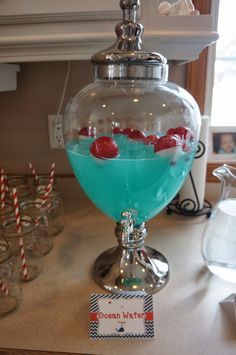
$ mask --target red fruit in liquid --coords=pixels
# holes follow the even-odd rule
[[[136,140],[144,140],[145,138],[145,137],[144,133],[138,130],[133,130],[128,134],[128,138]]]
[[[127,135],[128,136],[132,131],[133,133],[133,129],[129,128],[126,128],[122,130],[122,134]]]
[[[103,136],[98,138],[91,144],[90,150],[91,154],[96,157],[102,159],[110,158],[114,158],[119,155],[119,152],[118,147],[115,141],[111,138],[107,136]]]
[[[181,139],[186,140],[188,136],[189,141],[190,140],[194,138],[192,131],[187,127],[178,127],[176,128],[170,128],[167,132],[168,135],[178,135]]]
[[[154,135],[150,135],[146,137],[145,136],[144,143],[147,145],[154,145],[158,142],[159,138],[158,136]]]
[[[159,138],[158,142],[155,144],[154,148],[154,152],[158,152],[164,150],[175,147],[182,147],[182,143],[179,137],[174,135],[167,135]]]
[[[188,153],[192,150],[190,149],[192,149],[190,144],[188,144],[184,143],[182,147],[183,152]]]
[[[82,127],[79,131],[79,135],[86,136],[94,137],[95,135],[95,129],[91,127]]]
[[[121,128],[117,127],[113,127],[112,129],[112,133],[115,134],[122,134],[123,133]]]

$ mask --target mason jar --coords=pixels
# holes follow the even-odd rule
[[[50,179],[51,179],[49,174],[44,174],[42,175],[38,175],[38,178],[33,180],[33,193],[37,195],[38,190],[45,189],[48,185],[50,183]],[[61,196],[61,191],[56,178],[54,175],[53,181],[52,190],[56,192],[57,194]]]
[[[39,248],[43,255],[45,255],[49,253],[53,247],[53,230],[51,218],[48,210],[47,206],[43,205],[42,200],[33,198],[28,200],[21,203],[20,205],[20,209],[23,215],[30,216],[32,219],[33,223],[36,228],[36,231],[38,235],[39,241]]]
[[[64,212],[62,200],[59,194],[54,190],[52,190],[48,196],[47,202],[44,204],[47,206],[48,212],[52,226],[52,232],[54,236],[57,235],[63,230],[64,226]],[[46,186],[41,185],[37,190],[36,197],[43,200],[46,190]]]
[[[19,231],[16,226],[15,218],[11,218],[7,220],[3,223],[3,237],[9,242],[11,249],[12,255],[16,258],[19,271],[19,275],[20,281],[25,282],[30,281],[34,279],[39,275],[42,270],[42,257],[43,255],[40,249],[40,245],[39,240],[37,229],[33,222],[32,218],[28,216],[23,216],[20,218],[21,230]]]
[[[15,188],[21,185],[27,185],[27,179],[25,175],[20,175],[20,174],[18,175],[8,175],[7,178],[7,184],[10,189]]]
[[[10,188],[6,196],[6,201],[9,203],[13,204],[13,200],[12,195],[13,188],[17,189],[16,190],[18,201],[20,203],[26,201],[31,198],[32,194],[31,195],[31,191],[28,185],[26,184],[22,184],[24,185],[19,185],[14,187],[10,187]]]
[[[15,214],[14,213],[14,212],[12,203],[8,201],[9,202],[5,202],[5,206],[4,206],[3,210],[0,210],[0,237],[2,234],[2,225],[4,221],[8,219]]]
[[[19,281],[19,271],[17,267],[15,258],[12,255],[10,246],[8,242],[4,239],[0,239],[0,317],[6,315],[12,311],[17,308],[21,301],[21,289]]]

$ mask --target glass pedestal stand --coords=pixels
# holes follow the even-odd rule
[[[97,284],[105,290],[112,293],[120,293],[134,291],[142,291],[148,293],[153,293],[159,291],[167,283],[169,276],[169,266],[165,257],[157,251],[149,247],[144,247],[144,241],[147,235],[147,231],[144,223],[137,227],[133,227],[122,222],[116,224],[115,232],[118,242],[118,246],[105,251],[97,258],[93,267],[93,276]]]

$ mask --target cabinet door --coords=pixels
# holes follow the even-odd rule
[[[51,21],[54,22],[72,19],[70,21],[79,20],[110,19],[116,19],[120,18],[120,14],[119,1],[115,0],[56,0],[0,0],[0,23],[10,23],[45,22]]]

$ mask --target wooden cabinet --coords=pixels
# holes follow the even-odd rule
[[[119,7],[119,0],[35,0],[1,0],[0,5],[0,62],[21,62],[55,60],[62,60],[89,59],[96,52],[108,47],[115,41],[114,26],[122,17],[122,13]],[[145,29],[144,36],[145,46],[154,51],[160,52],[169,59],[187,61],[196,59],[203,48],[214,42],[218,36],[214,29],[214,20],[212,15],[188,16],[157,16],[157,0],[141,1],[140,17]]]

